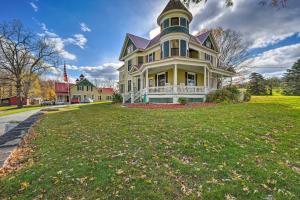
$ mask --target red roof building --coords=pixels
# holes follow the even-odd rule
[[[55,84],[55,90],[57,101],[62,102],[69,102],[70,89],[74,84],[65,83],[57,82]]]

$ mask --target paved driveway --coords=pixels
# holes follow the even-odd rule
[[[14,114],[6,116],[0,117],[0,136],[4,134],[6,132],[17,126],[19,123],[25,120],[31,116],[39,112],[42,109],[38,109],[38,110],[27,111],[25,112]]]

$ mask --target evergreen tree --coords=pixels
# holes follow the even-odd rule
[[[251,78],[250,79],[247,90],[251,95],[266,95],[267,93],[266,85],[265,84],[265,80],[263,76],[261,74],[257,73],[252,73],[249,78]]]
[[[299,96],[300,94],[300,59],[298,59],[296,63],[295,62],[291,69],[288,69],[284,76],[284,85],[283,94],[286,95],[295,95]]]

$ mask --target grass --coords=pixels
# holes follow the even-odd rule
[[[252,101],[246,104],[224,105],[203,108],[174,110],[147,110],[122,108],[108,104],[92,105],[81,107],[75,109],[65,108],[64,112],[51,113],[45,116],[36,128],[38,136],[32,143],[34,151],[29,159],[29,164],[21,170],[0,179],[0,199],[37,199],[41,198],[50,199],[206,199],[300,199],[300,153],[299,149],[300,137],[300,97],[275,97],[254,97]]]
[[[42,108],[41,106],[24,106],[23,108],[19,109],[18,110],[17,106],[1,106],[0,109],[0,117],[9,115],[19,113],[28,111],[35,110]]]

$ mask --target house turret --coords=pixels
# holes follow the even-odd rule
[[[189,27],[190,22],[192,21],[193,17],[190,11],[182,4],[180,0],[170,0],[165,8],[159,16],[157,20],[158,26],[159,24],[161,28],[160,41],[162,54],[162,58],[166,58],[170,57],[179,56],[185,57],[187,56],[189,40],[190,40]]]

